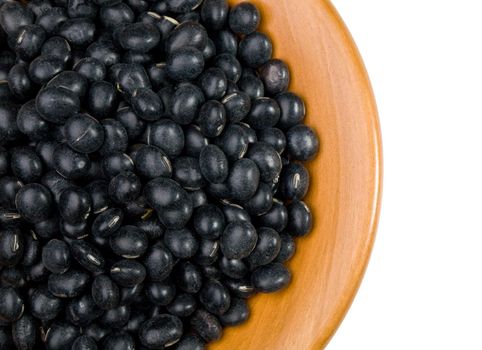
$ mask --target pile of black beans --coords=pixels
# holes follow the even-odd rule
[[[23,4],[12,0],[0,1],[0,349],[46,349],[53,350],[204,349],[207,343],[220,339],[223,327],[239,325],[247,320],[250,313],[246,300],[256,293],[276,292],[289,284],[292,276],[284,264],[295,254],[294,238],[306,235],[312,227],[312,213],[302,200],[308,191],[309,173],[301,162],[313,159],[320,146],[314,130],[303,124],[306,109],[300,97],[288,91],[291,75],[285,62],[272,58],[273,44],[265,34],[257,31],[261,15],[255,6],[246,2],[230,8],[225,0],[33,0]]]

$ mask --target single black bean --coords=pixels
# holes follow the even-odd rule
[[[308,190],[310,180],[308,171],[302,164],[296,163],[289,163],[283,170],[281,174],[279,192],[285,199],[290,200],[299,200],[303,199],[306,194]]]
[[[135,114],[130,107],[124,107],[117,110],[116,114],[115,119],[120,122],[125,129],[128,135],[129,140],[132,141],[138,139],[142,135],[145,130],[146,122]]]
[[[183,291],[187,293],[193,294],[198,293],[202,286],[202,273],[198,266],[188,261],[183,261],[177,264],[173,274],[178,287]]]
[[[107,310],[115,308],[119,305],[120,297],[120,292],[118,287],[112,280],[112,279],[105,275],[99,275],[95,277],[92,283],[91,294],[94,301],[97,306],[103,310]]]
[[[245,258],[250,255],[255,248],[258,237],[255,227],[251,223],[243,221],[239,221],[237,222],[233,222],[227,225],[220,239],[220,245],[222,253],[229,259],[240,259]]]
[[[278,200],[274,200],[272,208],[265,214],[261,215],[258,219],[259,224],[262,226],[270,227],[274,229],[278,232],[282,232],[288,224],[288,219],[289,217],[288,210],[284,204]]]
[[[239,205],[233,203],[225,202],[223,206],[221,208],[225,217],[227,222],[230,223],[238,221],[242,221],[251,222],[251,218],[248,212]]]
[[[51,194],[47,188],[39,184],[28,184],[19,189],[15,198],[16,208],[23,218],[33,223],[40,222],[47,219],[52,214],[53,208],[53,199]]]
[[[76,187],[72,187],[64,190],[60,196],[59,201],[59,212],[62,218],[66,221],[70,223],[80,223],[85,221],[89,217],[91,210],[91,200],[90,196],[87,192],[80,188]]]
[[[225,226],[225,219],[222,211],[216,206],[211,204],[207,204],[195,209],[193,216],[193,224],[194,228],[199,235],[205,239],[214,239],[219,238],[224,230]]]
[[[91,324],[85,327],[84,326],[84,331],[85,335],[90,337],[93,339],[97,342],[99,341],[112,331],[112,330],[97,323],[91,323]]]
[[[97,180],[88,184],[85,189],[89,194],[91,198],[92,204],[92,213],[98,214],[104,211],[108,208],[111,203],[108,194],[108,183],[103,180]]]
[[[182,125],[186,125],[192,122],[199,112],[201,106],[205,100],[204,96],[200,88],[190,83],[182,83],[177,86],[175,90],[169,105],[170,105],[171,118],[177,123]]]
[[[140,117],[145,120],[150,121],[154,121],[160,119],[164,111],[164,107],[162,102],[159,96],[150,89],[146,88],[141,88],[134,91],[130,101],[133,111]]]
[[[242,72],[242,67],[240,63],[234,55],[227,53],[217,55],[214,59],[213,65],[221,69],[226,74],[227,79],[235,83],[240,79]]]
[[[212,265],[218,259],[219,251],[219,242],[211,240],[204,239],[200,241],[198,250],[193,260],[199,265],[204,267],[208,267]]]
[[[149,240],[155,240],[161,238],[164,232],[164,228],[157,217],[154,215],[149,218],[145,219],[142,219],[136,223],[136,226],[146,234]]]
[[[131,308],[126,305],[122,305],[115,308],[106,311],[99,320],[101,324],[107,327],[115,329],[119,329],[126,325],[129,320],[131,312]]]
[[[89,92],[87,98],[87,107],[90,112],[98,119],[102,119],[110,117],[115,110],[117,106],[117,99],[116,92],[114,87],[111,83],[104,81],[98,81],[93,83],[90,87]]]
[[[193,47],[183,47],[171,52],[167,58],[166,65],[166,72],[170,79],[181,82],[195,79],[202,73],[204,66],[204,57],[201,51]]]
[[[246,158],[235,161],[231,168],[230,173],[227,179],[228,186],[229,186],[232,198],[233,198],[239,201],[244,201],[249,199],[256,193],[260,180],[260,171],[256,163],[249,159]]]
[[[183,293],[177,295],[173,301],[168,305],[167,304],[167,309],[169,313],[175,316],[182,317],[187,317],[191,315],[195,311],[197,307],[197,303],[195,298],[191,294]]]
[[[120,260],[113,264],[110,270],[110,274],[112,279],[118,284],[123,287],[132,287],[143,282],[146,276],[146,268],[140,263],[134,260],[123,259],[125,260]]]
[[[27,69],[25,65],[19,63],[15,65],[9,70],[8,75],[8,86],[12,93],[19,99],[23,101],[32,95],[34,85],[30,79]]]
[[[24,303],[21,297],[16,289],[11,287],[0,287],[0,299],[3,301],[0,304],[0,321],[8,323],[14,322],[18,320],[22,317],[25,308]]]
[[[254,269],[260,266],[266,265],[273,261],[278,255],[280,251],[281,247],[281,239],[279,234],[275,230],[271,228],[264,227],[259,229],[258,230],[258,240],[255,248],[247,259],[246,261],[249,263],[251,269]]]
[[[45,336],[45,340],[46,348],[50,350],[57,350],[70,349],[75,340],[80,334],[80,329],[68,323],[64,322],[54,322],[51,326],[47,331]]]
[[[190,325],[206,342],[210,342],[218,340],[222,337],[222,327],[219,321],[215,316],[204,310],[198,309],[194,314],[190,320]]]
[[[264,82],[256,75],[252,74],[244,74],[243,70],[243,75],[238,83],[239,89],[248,95],[252,99],[256,99],[264,96],[265,92]]]
[[[228,160],[225,154],[218,146],[214,145],[208,145],[202,149],[199,158],[200,170],[202,174],[209,182],[214,183],[222,183],[227,179],[229,170],[228,165]]]
[[[33,294],[30,295],[30,311],[33,316],[38,319],[42,321],[49,321],[55,319],[62,309],[62,301],[60,298],[56,297],[50,293],[46,287],[39,287],[34,290]]]
[[[94,273],[100,273],[104,271],[106,262],[100,251],[91,244],[87,242],[81,240],[71,241],[70,245],[71,253],[75,260],[84,268]]]
[[[114,253],[125,258],[132,259],[136,258],[144,254],[148,247],[148,243],[146,234],[141,230],[135,226],[128,225],[122,227],[110,236],[110,247]]]
[[[203,22],[206,27],[212,30],[219,30],[223,27],[227,20],[229,11],[229,7],[228,3],[224,0],[205,0],[200,10],[201,14],[201,18]]]
[[[182,337],[178,343],[174,346],[174,350],[204,350],[205,348],[205,344],[203,340],[198,336],[194,334],[189,334],[187,335]]]
[[[277,128],[273,128],[269,127],[270,128],[265,128],[257,131],[257,137],[259,142],[263,142],[268,144],[272,146],[279,154],[283,153],[286,147],[286,141],[287,143],[286,137],[282,130]]]
[[[294,236],[304,236],[308,234],[311,230],[313,224],[312,221],[313,221],[311,211],[305,203],[301,201],[292,201],[288,206],[288,211],[289,223],[287,229],[290,234]]]
[[[173,179],[179,183],[183,188],[190,190],[195,190],[199,189],[204,186],[205,182],[200,169],[200,165],[198,159],[191,157],[179,157],[174,160],[173,165]]]
[[[184,128],[185,142],[184,148],[184,152],[187,156],[194,157],[198,158],[203,148],[209,144],[208,139],[201,133],[200,128],[196,125],[189,125]]]
[[[67,10],[69,17],[74,18],[94,18],[97,14],[97,8],[94,3],[90,0],[68,0],[68,5]]]
[[[96,343],[94,339],[86,335],[81,335],[83,336],[80,336],[73,342],[71,350],[97,350],[98,348]]]
[[[8,229],[4,229],[0,231],[0,266],[13,266],[19,263],[24,253],[24,238],[21,231],[17,229],[12,228]]]
[[[171,282],[167,280],[162,282],[151,282],[146,284],[144,289],[147,297],[151,303],[161,306],[165,306],[171,303],[176,295],[176,289],[175,285]]]
[[[256,291],[264,293],[272,293],[280,290],[286,287],[291,281],[291,274],[289,270],[283,265],[279,263],[275,263],[260,267],[253,272],[251,279]]]
[[[264,34],[259,32],[255,32],[246,36],[240,41],[238,51],[238,55],[242,61],[250,67],[257,68],[268,62],[271,57],[273,52],[273,48],[271,40]]]
[[[95,37],[96,32],[96,28],[95,24],[91,19],[85,18],[73,18],[68,20],[61,24],[58,30],[58,34],[63,37],[72,45],[76,47],[85,47],[92,43]]]
[[[5,176],[0,178],[0,203],[1,207],[8,209],[16,209],[15,199],[17,194],[20,189],[24,185],[18,178],[11,176]]]
[[[157,147],[164,151],[168,157],[172,158],[181,154],[185,144],[184,137],[184,133],[180,125],[169,119],[162,119],[155,122],[148,127],[146,131],[146,143]]]
[[[128,172],[134,170],[134,163],[132,159],[126,154],[121,152],[116,152],[105,156],[102,161],[102,172],[107,178],[112,178],[123,172]]]
[[[58,173],[68,179],[78,179],[83,177],[87,175],[91,164],[90,160],[87,155],[74,151],[67,146],[61,144],[55,149],[53,158],[55,169]]]
[[[185,259],[193,257],[196,253],[199,246],[199,242],[191,231],[185,228],[184,229],[174,230],[167,230],[164,235],[164,243],[174,256],[180,258]]]
[[[170,31],[170,32],[166,39],[165,44],[165,50],[167,53],[171,53],[179,49],[187,47],[191,47],[201,51],[206,45],[208,37],[207,33],[204,27],[198,23],[190,21],[188,21],[176,26],[174,30]]]
[[[41,176],[43,168],[41,159],[37,154],[34,149],[27,147],[21,147],[17,148],[14,148],[11,153],[10,163],[12,172],[14,176],[18,177],[23,183],[27,183],[38,182]]]
[[[289,92],[284,92],[276,96],[276,100],[279,105],[281,110],[281,114],[280,119],[277,125],[280,129],[286,130],[298,124],[303,122],[305,115],[306,111],[304,103],[302,99],[297,95],[293,93]]]
[[[119,349],[128,350],[134,350],[136,349],[135,345],[135,341],[133,337],[129,333],[120,331],[122,332],[117,332],[107,335],[102,341],[102,349],[107,350],[115,350]]]
[[[126,129],[122,125],[119,121],[112,119],[108,118],[101,121],[104,129],[104,142],[102,146],[98,152],[102,155],[106,155],[110,154],[114,152],[125,152],[128,146],[128,137]]]
[[[59,36],[52,36],[45,41],[42,46],[41,51],[41,56],[52,56],[57,58],[61,60],[66,65],[70,60],[72,55],[72,51],[69,43],[63,38]]]
[[[217,145],[223,150],[227,157],[229,161],[235,161],[243,157],[246,153],[248,149],[248,141],[246,133],[243,127],[239,125],[235,124],[229,124],[224,130],[224,131],[215,141],[216,145]]]
[[[99,60],[95,58],[91,57],[85,57],[75,64],[74,69],[76,71],[80,74],[90,82],[101,81],[105,79],[106,73],[106,69],[104,64]]]
[[[104,211],[97,216],[93,222],[91,231],[93,235],[100,237],[109,237],[121,227],[123,221],[124,215],[123,211],[118,208],[111,208]]]
[[[29,350],[34,348],[37,339],[37,326],[35,321],[33,317],[28,314],[24,314],[21,318],[12,325],[12,337],[16,347],[19,350]]]
[[[248,35],[256,31],[260,23],[261,17],[260,12],[254,4],[246,2],[244,2],[237,5],[232,8],[229,14],[229,25],[232,31],[238,34]]]
[[[142,52],[148,52],[159,44],[161,37],[159,30],[155,26],[145,23],[140,22],[125,26],[120,34],[120,38],[119,42],[122,47],[126,50],[130,50]]]
[[[92,298],[91,293],[87,293],[82,296],[78,298],[72,300],[67,303],[66,308],[66,319],[71,323],[78,326],[83,326],[87,325],[91,323],[102,315],[103,310],[99,309]]]
[[[287,133],[287,150],[290,155],[296,160],[305,161],[313,159],[316,154],[319,150],[320,144],[318,137],[315,131],[311,128],[305,125],[296,125],[289,129]]]
[[[12,287],[16,289],[24,287],[27,283],[26,278],[27,277],[23,270],[20,267],[14,266],[12,267],[4,267],[1,272],[0,280],[3,286],[8,287],[6,286]]]
[[[74,298],[80,296],[86,289],[90,281],[89,275],[83,271],[71,269],[61,274],[51,274],[48,279],[48,290],[55,296],[61,298]]]
[[[260,184],[256,192],[245,204],[245,208],[250,215],[257,216],[262,215],[268,212],[271,208],[273,204],[273,193],[270,186],[265,183],[260,183]]]
[[[108,191],[109,191],[109,195],[114,202],[119,203],[125,203],[129,201],[135,200],[140,194],[142,185],[140,180],[134,173],[130,172],[123,172],[116,176],[110,181]]]
[[[131,8],[127,5],[121,2],[110,6],[105,6],[100,8],[99,14],[99,18],[104,27],[109,28],[114,28],[134,22],[135,15]]]
[[[40,91],[36,98],[36,106],[37,110],[44,119],[50,122],[58,124],[64,123],[67,119],[77,113],[80,108],[80,101],[77,95],[71,91],[65,88],[52,86],[53,87],[46,87]]]
[[[201,290],[199,295],[200,301],[207,311],[216,315],[222,315],[229,309],[231,301],[230,295],[228,290],[219,282],[215,280],[208,280],[203,286]]]
[[[42,262],[49,271],[60,274],[65,272],[69,269],[71,262],[70,250],[68,245],[63,241],[56,239],[52,239],[43,247],[42,254]]]
[[[251,109],[245,121],[247,123],[252,127],[257,130],[275,126],[278,122],[280,117],[280,108],[276,101],[270,98],[266,97],[262,97],[252,101]]]
[[[232,298],[230,307],[228,311],[219,317],[219,319],[224,326],[231,326],[229,327],[237,326],[242,324],[248,320],[250,316],[250,311],[249,307],[247,303],[244,299],[236,298]]]
[[[167,314],[162,314],[150,319],[143,324],[139,333],[139,338],[142,344],[147,347],[152,349],[165,347],[174,344],[179,341],[183,333],[183,325],[181,320],[175,316]]]

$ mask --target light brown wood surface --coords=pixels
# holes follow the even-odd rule
[[[298,241],[298,252],[289,265],[293,273],[293,281],[289,288],[278,294],[256,296],[250,302],[252,315],[247,325],[227,330],[222,340],[210,346],[211,350],[318,350],[323,348],[336,330],[350,305],[363,276],[373,243],[378,217],[381,182],[381,145],[376,107],[368,78],[359,54],[345,26],[330,2],[326,0],[254,0],[263,13],[262,30],[270,34],[275,46],[275,56],[288,62],[292,75],[291,90],[303,96],[307,104],[307,123],[317,129],[322,141],[322,152],[309,166],[312,182],[307,201],[313,210],[315,226],[310,236]]]

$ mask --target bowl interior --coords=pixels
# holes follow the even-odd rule
[[[292,285],[283,292],[271,295],[258,295],[250,301],[252,316],[247,324],[227,330],[222,340],[212,345],[211,349],[224,350],[296,350],[319,349],[325,346],[346,313],[362,278],[373,242],[378,216],[381,170],[380,139],[376,107],[368,78],[359,54],[345,26],[328,0],[254,0],[263,13],[262,30],[271,36],[275,48],[274,57],[285,60],[290,67],[292,79],[290,90],[301,95],[307,103],[307,123],[316,129],[322,141],[322,148],[318,157],[308,165],[311,177],[311,187],[306,201],[313,210],[314,228],[310,235],[298,241],[297,253],[289,265],[293,275]],[[242,0],[230,0],[232,5]]]

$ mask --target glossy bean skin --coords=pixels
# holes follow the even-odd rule
[[[296,125],[288,130],[287,135],[287,149],[289,153],[293,158],[297,160],[304,161],[311,160],[319,150],[320,146],[319,140],[314,130],[307,126],[303,125]]]
[[[256,230],[249,222],[240,221],[238,222],[234,222],[227,225],[221,237],[220,243],[222,252],[223,252],[224,256],[230,259],[241,259],[249,256],[255,247],[258,237]]]
[[[16,195],[15,200],[16,207],[19,213],[27,220],[33,223],[37,223],[49,218],[52,213],[53,207],[53,199],[51,194],[45,186],[38,184],[29,184],[20,188]]]
[[[136,258],[144,254],[148,247],[148,243],[146,234],[141,230],[135,226],[129,225],[122,227],[111,236],[110,237],[110,246],[113,252],[118,255],[128,259]]]
[[[261,228],[257,230],[258,236],[258,240],[256,246],[247,259],[248,265],[249,263],[251,269],[261,266],[266,265],[273,261],[278,255],[280,251],[281,247],[281,239],[279,234],[274,229],[270,228]]]
[[[182,322],[178,317],[166,314],[162,314],[145,322],[142,326],[139,335],[140,340],[143,345],[149,348],[160,348],[176,342],[181,338],[183,330]]]
[[[100,251],[91,244],[87,242],[78,240],[79,241],[73,241],[70,245],[71,253],[75,260],[84,268],[94,273],[100,273],[104,271],[105,265],[105,260]]]
[[[71,91],[65,88],[52,86],[44,88],[36,97],[36,106],[37,110],[44,119],[50,122],[58,124],[64,123],[68,118],[74,115],[79,111],[80,105],[80,101],[77,95],[76,95]]]
[[[67,244],[63,241],[56,239],[52,239],[45,245],[42,251],[42,261],[46,268],[53,273],[57,273],[60,274],[65,272],[69,269],[71,262],[71,255],[70,250]]]
[[[78,298],[72,299],[66,306],[66,319],[71,323],[78,326],[84,326],[89,324],[102,315],[103,311],[97,307],[90,294],[91,293],[87,293],[82,296]]]
[[[267,62],[259,68],[259,74],[265,86],[265,90],[267,94],[271,96],[275,96],[278,94],[286,92],[289,86],[291,78],[290,77],[290,72],[288,66],[282,61],[278,59],[272,59]]]
[[[124,215],[123,211],[117,208],[111,208],[104,211],[97,216],[94,221],[92,225],[92,233],[93,235],[105,238],[110,236],[119,229],[122,225]]]
[[[229,14],[229,25],[232,31],[236,33],[241,34],[247,35],[253,33],[259,26],[261,17],[259,11],[256,6],[250,3],[242,3],[237,5],[232,8]]]
[[[272,293],[280,290],[286,287],[291,281],[291,274],[287,268],[281,264],[277,263],[273,263],[259,268],[253,272],[252,278],[252,282],[257,291],[264,293]]]
[[[239,52],[238,54],[241,60],[250,67],[257,68],[261,66],[267,62],[271,58],[273,50],[272,41],[264,34],[259,32],[255,32],[246,36],[240,41],[239,46]]]
[[[102,309],[105,310],[113,309],[119,305],[120,297],[120,291],[118,286],[106,275],[100,275],[94,278],[92,285],[92,289],[91,294],[94,301],[97,306]]]
[[[30,315],[24,314],[21,318],[14,323],[12,327],[12,337],[16,347],[21,350],[28,350],[34,348],[36,342],[37,332],[36,324],[34,318]]]
[[[232,298],[231,302],[230,307],[223,315],[219,316],[220,322],[225,326],[231,326],[229,327],[237,326],[242,324],[248,320],[250,316],[250,311],[249,307],[244,299],[236,298]]]
[[[38,319],[43,321],[47,321],[52,320],[58,315],[62,308],[63,304],[61,299],[56,297],[49,292],[47,288],[43,287],[35,289],[33,293],[30,297],[30,311],[33,316]]]
[[[61,274],[51,274],[48,279],[48,289],[52,295],[61,298],[74,298],[80,296],[86,289],[90,280],[89,275],[83,271],[71,269]]]
[[[215,341],[220,339],[222,335],[222,329],[221,325],[219,321],[215,316],[204,310],[200,309],[201,310],[196,311],[190,321],[190,324],[193,329],[207,342]]]
[[[97,350],[98,348],[96,343],[93,338],[90,337],[85,335],[82,335],[75,339],[75,340],[72,345],[72,350]]]
[[[231,303],[231,298],[228,290],[219,282],[215,280],[211,280],[206,282],[201,290],[199,298],[201,303],[207,311],[213,314],[218,315],[222,315],[228,311]]]
[[[0,306],[0,319],[2,322],[11,323],[16,321],[20,319],[23,314],[25,306],[23,301],[21,297],[15,289],[11,287],[2,287],[0,290],[0,297],[3,302]]]
[[[45,339],[46,347],[50,350],[59,350],[71,347],[75,340],[80,334],[80,330],[76,327],[67,323],[61,322],[57,322],[52,324],[47,333],[46,340]]]
[[[227,178],[229,171],[228,164],[228,160],[225,154],[218,146],[214,145],[208,145],[202,149],[200,153],[199,158],[200,169],[202,174],[209,182],[214,183],[223,183]]]
[[[111,267],[110,272],[111,278],[119,285],[123,287],[132,287],[139,284],[143,282],[146,276],[146,269],[143,265],[138,262],[134,260],[130,260],[124,259],[117,262]]]
[[[288,207],[289,223],[287,229],[291,235],[295,236],[304,236],[308,234],[311,230],[313,224],[312,221],[313,221],[311,211],[305,203],[301,201],[293,201]]]
[[[252,197],[256,192],[259,185],[260,177],[260,172],[256,163],[249,159],[244,158],[236,161],[232,166],[230,173],[227,179],[228,186],[229,186],[232,198],[233,198],[239,201],[245,201]]]
[[[196,310],[197,304],[196,299],[190,294],[184,293],[182,294],[178,294],[172,302],[167,306],[167,310],[173,315],[180,317],[188,317]]]

